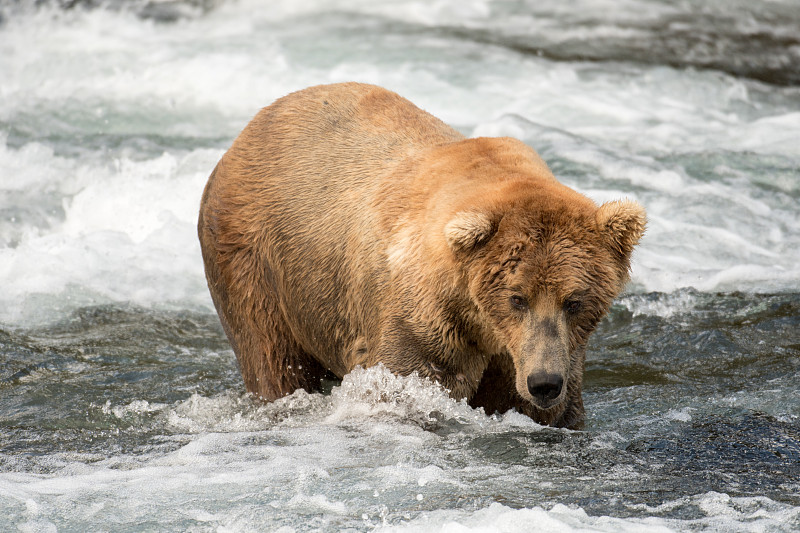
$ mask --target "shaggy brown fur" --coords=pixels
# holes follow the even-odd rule
[[[641,206],[627,200],[596,206],[591,200],[558,183],[535,151],[513,138],[467,138],[397,95],[375,86],[350,83],[314,87],[286,96],[261,111],[235,141],[209,178],[202,201],[198,227],[210,293],[239,362],[247,390],[270,401],[302,388],[314,391],[327,371],[341,377],[355,367],[381,363],[397,374],[417,373],[440,381],[454,396],[491,411],[515,408],[543,424],[576,427],[584,416],[581,396],[585,346],[589,336],[627,280],[630,254],[644,231],[645,215]]]

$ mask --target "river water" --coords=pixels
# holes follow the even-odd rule
[[[634,531],[799,531],[800,510],[800,10],[795,0],[665,1],[398,0],[169,2],[0,0],[0,530],[5,531]],[[562,181],[596,200],[631,197],[648,208],[649,229],[634,257],[632,282],[590,342],[585,382],[586,426],[581,432],[543,428],[514,413],[488,415],[448,398],[436,385],[416,378],[396,378],[381,368],[355,371],[322,394],[298,393],[269,405],[248,398],[206,290],[195,227],[200,194],[209,173],[239,131],[262,105],[304,86],[346,80],[365,81],[393,89],[468,135],[514,135],[538,150]]]

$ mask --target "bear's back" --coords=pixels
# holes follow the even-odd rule
[[[279,186],[282,179],[288,180],[294,196],[305,194],[331,202],[337,195],[370,188],[377,180],[416,152],[464,138],[459,133],[398,95],[379,87],[357,83],[343,83],[309,88],[286,96],[260,111],[237,139],[226,156],[226,164],[252,165],[255,161],[263,168],[252,176],[262,187],[274,183]]]

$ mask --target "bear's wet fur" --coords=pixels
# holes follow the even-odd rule
[[[198,228],[208,284],[216,308],[239,363],[247,390],[270,401],[302,388],[314,391],[328,372],[341,378],[355,367],[382,364],[401,376],[415,372],[441,382],[450,394],[490,413],[514,408],[542,424],[576,428],[583,422],[582,384],[586,341],[627,281],[632,250],[644,232],[646,214],[640,205],[627,200],[597,204],[558,182],[535,151],[513,138],[467,138],[391,91],[365,84],[347,83],[313,87],[285,96],[259,112],[218,163],[203,193]]]

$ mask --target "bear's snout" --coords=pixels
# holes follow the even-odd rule
[[[562,375],[557,373],[538,372],[528,375],[527,382],[528,389],[535,403],[539,408],[546,409],[552,407],[560,396],[562,392],[564,383],[564,379]]]

